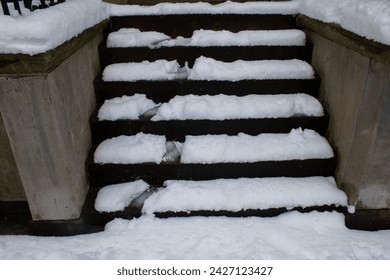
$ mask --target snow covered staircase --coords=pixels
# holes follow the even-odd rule
[[[130,218],[152,213],[160,217],[202,215],[247,216],[274,216],[287,211],[345,211],[347,203],[345,194],[338,189],[333,179],[336,163],[333,151],[324,137],[327,128],[328,116],[316,98],[319,82],[309,64],[311,47],[306,44],[303,32],[296,29],[292,1],[281,2],[225,4],[230,12],[217,14],[197,13],[197,8],[189,9],[194,14],[156,15],[133,15],[113,17],[110,35],[100,48],[103,73],[96,78],[95,85],[98,106],[90,121],[94,147],[87,162],[90,188],[83,215],[89,223],[102,225],[115,217]],[[118,14],[130,13],[133,9],[123,8]],[[234,15],[234,9],[241,11]]]

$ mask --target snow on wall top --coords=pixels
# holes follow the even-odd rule
[[[345,29],[364,37],[381,43],[390,45],[390,1],[386,0],[293,0],[299,2],[300,6],[300,13],[327,23],[334,23],[338,24]]]
[[[64,3],[42,10],[38,10],[25,15],[16,17],[6,16],[0,16],[0,53],[10,53],[14,54],[19,53],[33,55],[46,52],[60,45],[81,33],[85,30],[108,18],[109,16],[105,4],[100,0],[69,0]]]
[[[390,1],[386,0],[295,0],[288,2],[254,2],[238,3],[228,2],[216,5],[211,5],[207,3],[164,3],[150,7],[135,5],[117,5],[104,3],[100,0],[67,0],[69,1],[44,10],[40,10],[20,16],[13,17],[0,15],[0,53],[19,53],[33,55],[45,52],[58,46],[76,36],[88,28],[111,16],[158,14],[212,13],[217,14],[225,13],[258,14],[295,14],[300,13],[325,22],[338,24],[345,29],[372,40],[385,44],[390,45]]]

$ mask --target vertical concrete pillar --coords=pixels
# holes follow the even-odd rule
[[[33,220],[67,220],[79,218],[88,187],[86,178],[85,163],[90,147],[90,141],[89,118],[95,107],[93,81],[99,70],[99,63],[97,47],[103,36],[99,34],[79,48],[53,69],[43,74],[38,73],[25,76],[4,74],[0,76],[0,108],[6,133],[12,148],[14,158],[31,212]]]

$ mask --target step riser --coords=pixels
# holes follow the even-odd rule
[[[311,48],[304,46],[270,46],[236,47],[176,47],[152,49],[145,47],[121,48],[108,48],[100,46],[101,68],[104,69],[107,65],[117,63],[132,62],[153,61],[161,59],[170,60],[177,60],[180,65],[184,66],[187,61],[190,68],[193,66],[194,62],[198,57],[203,56],[213,58],[220,61],[231,62],[238,60],[286,60],[296,58],[305,61],[310,62],[311,58]]]
[[[155,102],[167,102],[174,97],[178,95],[186,95],[193,94],[202,95],[206,94],[211,95],[217,95],[222,93],[228,95],[244,96],[250,94],[274,94],[305,93],[315,97],[318,95],[319,79],[305,80],[248,80],[235,82],[227,81],[192,81],[188,80],[182,81],[147,81],[125,82],[103,82],[99,76],[95,81],[95,91],[98,104],[102,104],[107,99],[140,93],[146,94],[147,97]]]
[[[91,127],[93,143],[95,146],[107,139],[123,135],[134,135],[140,132],[148,134],[165,135],[167,140],[171,140],[183,142],[186,135],[196,135],[219,134],[237,135],[240,132],[251,135],[258,135],[262,133],[288,133],[295,128],[308,128],[316,131],[321,135],[325,136],[328,124],[329,116],[319,117],[297,117],[289,118],[267,119],[228,120],[223,121],[201,120],[173,121],[158,121],[154,122],[150,121],[97,121],[96,115],[91,121]]]
[[[181,164],[177,163],[149,164],[93,164],[90,156],[88,167],[90,182],[91,186],[99,187],[142,179],[151,185],[162,185],[164,181],[171,179],[180,180],[212,180],[220,178],[238,178],[245,177],[249,178],[262,177],[290,177],[333,176],[336,164],[335,158],[327,159],[294,160],[286,161],[278,161],[247,163],[231,163],[209,164]]]
[[[228,30],[233,32],[237,32],[243,30],[266,30],[289,29],[296,29],[296,20],[295,16],[289,15],[278,15],[224,14],[220,15],[204,14],[197,14],[193,15],[166,15],[134,16],[112,17],[111,31],[116,31],[122,28],[136,28],[142,31],[158,31],[174,38],[178,36],[190,37],[194,30],[204,29],[205,30]]]
[[[167,212],[155,213],[156,218],[184,217],[203,216],[218,217],[216,216],[237,217],[254,217],[252,216],[261,217],[274,217],[290,211],[297,211],[303,213],[308,213],[313,211],[324,212],[329,212],[336,211],[340,213],[347,213],[347,209],[345,207],[333,205],[326,205],[322,206],[316,206],[301,208],[303,207],[295,207],[291,209],[281,208],[274,208],[262,210],[255,209],[253,210],[245,210],[236,212],[226,211],[210,211],[204,210],[200,211],[180,212]]]

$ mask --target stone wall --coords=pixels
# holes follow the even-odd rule
[[[312,65],[321,79],[320,97],[330,115],[329,138],[336,151],[339,161],[336,177],[339,186],[347,193],[350,204],[355,206],[357,210],[369,210],[390,209],[390,139],[390,46],[382,45],[365,39],[334,26],[306,18],[301,17],[300,22],[305,28],[309,39],[313,45],[313,52]]]
[[[85,163],[90,147],[90,141],[89,118],[95,107],[95,101],[93,81],[99,70],[98,46],[103,38],[103,29],[106,23],[90,29],[65,44],[46,54],[29,57],[14,55],[10,57],[3,58],[3,62],[13,62],[7,65],[3,64],[0,73],[0,110],[2,117],[0,124],[0,136],[1,144],[6,143],[6,159],[0,161],[1,166],[7,163],[12,170],[0,168],[1,184],[1,200],[14,200],[27,199],[33,220],[66,220],[79,218],[81,210],[88,188],[85,169]],[[29,71],[33,68],[38,70],[34,73],[20,74]],[[48,56],[57,58],[55,59],[44,59]],[[43,68],[45,72],[38,71]],[[5,172],[8,177],[3,177]],[[54,60],[56,64],[52,65]]]

